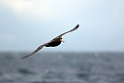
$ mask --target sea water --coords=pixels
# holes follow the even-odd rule
[[[110,52],[94,52],[90,53],[78,52],[65,52],[49,53],[51,52],[38,53],[34,55],[24,59],[20,59],[20,57],[24,56],[29,53],[23,53],[5,52],[1,52],[0,55],[0,83],[124,83],[124,53]]]

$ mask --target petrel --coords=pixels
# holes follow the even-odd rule
[[[65,42],[62,40],[62,36],[77,29],[78,29],[79,25],[78,23],[74,28],[66,32],[65,32],[54,38],[50,41],[44,44],[43,44],[40,46],[35,50],[31,53],[23,57],[20,58],[23,59],[28,57],[34,54],[40,50],[45,46],[46,47],[55,47],[61,44],[61,42]]]

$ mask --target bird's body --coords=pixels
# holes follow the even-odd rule
[[[48,47],[55,47],[61,44],[61,41],[54,41],[49,43],[45,46]]]
[[[78,25],[77,24],[74,28],[66,32],[61,34],[53,39],[51,41],[40,46],[34,51],[31,53],[23,57],[22,56],[22,60],[24,58],[26,58],[34,54],[44,47],[44,46],[47,47],[55,47],[61,44],[61,42],[65,42],[62,40],[62,36],[67,33],[71,32],[75,30],[80,26]]]

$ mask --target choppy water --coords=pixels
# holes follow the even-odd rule
[[[35,55],[31,57],[24,59],[20,59],[20,57],[25,55],[29,53],[0,53],[0,83],[124,83],[124,53],[38,53]]]

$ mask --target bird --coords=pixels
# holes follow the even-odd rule
[[[79,28],[79,24],[77,24],[74,28],[61,34],[54,38],[50,41],[44,44],[43,44],[40,46],[35,50],[29,54],[25,56],[21,57],[21,59],[27,58],[27,57],[31,56],[40,50],[44,47],[55,47],[61,44],[61,42],[65,42],[64,41],[62,38],[62,36],[77,29]]]

